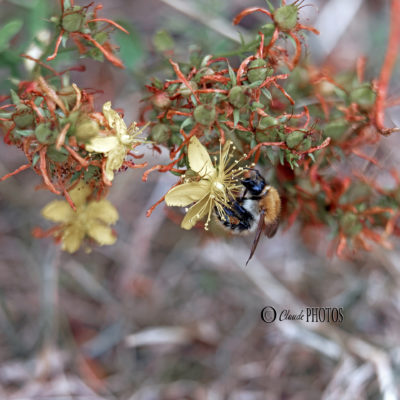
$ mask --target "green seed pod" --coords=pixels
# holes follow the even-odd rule
[[[310,137],[306,137],[301,143],[298,147],[297,150],[301,152],[306,151],[307,151],[311,148],[312,142],[311,138]]]
[[[271,127],[276,126],[280,123],[278,121],[276,118],[272,117],[262,117],[259,121],[258,125],[258,129],[261,130],[265,130]]]
[[[216,111],[214,107],[213,106],[205,105],[200,105],[195,108],[194,113],[194,117],[195,121],[201,124],[206,126],[210,126],[215,120],[216,116]]]
[[[184,97],[190,97],[193,93],[191,92],[194,91],[198,90],[198,86],[196,82],[192,81],[190,81],[189,84],[192,89],[192,91],[191,91],[186,85],[182,83],[179,89],[179,93]]]
[[[99,130],[99,126],[97,122],[96,121],[89,118],[85,118],[79,121],[78,121],[74,134],[79,142],[87,143],[89,141],[93,138],[97,136],[98,136]]]
[[[300,131],[294,131],[287,135],[286,139],[286,143],[288,147],[288,148],[293,149],[295,148],[303,141],[304,137],[304,132]]]
[[[245,93],[245,90],[240,86],[233,86],[229,92],[228,98],[230,103],[235,107],[237,108],[241,108],[248,104],[248,98]]]
[[[352,90],[350,94],[350,101],[351,103],[355,103],[359,105],[361,109],[367,111],[371,109],[375,102],[376,98],[376,93],[374,92],[369,84],[366,84]]]
[[[35,135],[39,142],[47,144],[54,143],[58,134],[57,130],[51,129],[51,125],[48,123],[41,123],[36,127],[35,131]]]
[[[77,98],[76,93],[72,86],[66,86],[58,91],[59,96],[67,107],[71,108],[76,104],[76,100]]]
[[[13,115],[13,120],[17,128],[23,129],[30,126],[34,123],[35,119],[33,112],[33,110],[28,106],[24,104],[19,104],[16,106],[16,110]]]
[[[258,81],[264,81],[267,77],[268,76],[272,75],[273,71],[273,69],[269,67],[268,68],[268,64],[265,60],[261,59],[257,59],[250,62],[248,68],[247,77],[249,82],[252,83]]]
[[[334,141],[340,141],[343,137],[345,133],[348,129],[349,125],[347,121],[343,119],[339,119],[341,120],[332,121],[327,124],[324,129],[323,133],[324,137],[329,137]]]
[[[62,148],[59,150],[58,151],[54,145],[52,145],[47,148],[46,156],[47,155],[52,161],[59,162],[64,162],[68,159],[68,155],[69,155],[68,151]]]
[[[358,218],[358,216],[350,212],[346,212],[345,214],[341,216],[339,223],[341,228],[343,232],[346,236],[352,237],[356,235],[360,232],[361,232],[363,226],[362,225]]]
[[[164,143],[168,140],[170,136],[170,132],[168,126],[160,123],[155,125],[154,125],[151,130],[151,139],[157,143]]]
[[[81,30],[85,19],[85,15],[82,11],[82,7],[77,6],[72,8],[65,11],[62,18],[62,22],[61,24],[63,29],[68,32],[76,32]]]
[[[258,143],[263,142],[273,142],[280,141],[278,133],[275,129],[265,132],[257,131],[256,134],[256,139]]]
[[[283,31],[289,31],[295,28],[297,24],[298,16],[298,8],[295,4],[291,4],[276,9],[273,14],[273,18],[275,22],[279,29]]]

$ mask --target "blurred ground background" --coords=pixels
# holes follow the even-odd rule
[[[304,245],[295,226],[288,232],[280,232],[273,240],[261,242],[252,261],[245,269],[251,238],[213,239],[197,231],[184,231],[168,219],[161,205],[148,220],[144,211],[166,192],[175,181],[173,176],[151,175],[148,183],[142,183],[140,171],[132,170],[117,176],[110,198],[120,212],[118,244],[72,255],[62,253],[48,240],[34,240],[30,233],[35,226],[46,226],[38,211],[53,197],[48,191],[33,192],[40,179],[29,170],[0,184],[0,398],[14,400],[75,399],[84,400],[107,399],[147,400],[166,399],[232,400],[285,399],[301,400],[372,399],[394,400],[398,398],[400,366],[400,252],[377,249],[367,254],[360,254],[357,261],[347,262],[325,258],[325,243],[311,250]],[[265,5],[264,1],[181,0],[104,0],[103,16],[132,24],[135,33],[126,48],[130,67],[126,72],[89,60],[82,60],[88,72],[72,76],[81,86],[105,90],[98,98],[98,105],[111,98],[115,107],[124,108],[127,122],[137,117],[143,88],[151,75],[164,76],[163,62],[153,48],[152,38],[157,30],[164,29],[172,35],[176,43],[175,59],[183,59],[193,42],[206,52],[223,53],[235,46],[228,37],[236,31],[229,21],[244,7]],[[383,58],[388,29],[389,1],[310,0],[302,11],[302,18],[322,31],[321,38],[308,40],[310,52],[316,63],[332,62],[335,68],[352,68],[358,56],[368,55],[367,76],[377,75]],[[307,307],[344,307],[344,321],[340,324],[317,324],[288,321],[266,324],[260,320],[260,309],[269,305],[296,313]],[[55,2],[43,0],[29,2],[0,0],[0,24],[17,17],[24,18],[26,37],[57,9]],[[15,169],[25,161],[15,148],[0,147],[0,176]],[[399,140],[392,136],[380,150],[383,157],[397,161],[395,150]],[[245,18],[241,27],[251,33],[264,20],[261,14]],[[0,73],[2,91],[8,90],[13,72],[4,66]],[[393,122],[399,124],[399,109],[387,112]],[[394,78],[393,92],[400,92],[399,80]],[[225,36],[214,30],[224,30]]]

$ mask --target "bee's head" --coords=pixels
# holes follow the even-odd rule
[[[266,185],[266,181],[256,169],[249,169],[248,172],[249,170],[248,176],[241,180],[241,182],[246,189],[251,193],[249,194],[256,196],[261,194]]]

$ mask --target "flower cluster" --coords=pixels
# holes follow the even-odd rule
[[[18,92],[12,92],[11,97],[12,103],[1,107],[0,122],[5,132],[4,141],[9,145],[15,146],[23,151],[27,159],[27,163],[13,172],[0,179],[4,180],[28,168],[32,168],[43,180],[42,186],[57,195],[63,195],[71,208],[69,215],[64,210],[66,202],[55,207],[45,208],[44,215],[53,221],[65,222],[63,240],[65,249],[75,249],[76,245],[66,244],[66,239],[70,244],[72,232],[77,232],[76,226],[71,223],[71,219],[84,220],[78,215],[87,215],[82,211],[85,206],[85,200],[90,194],[100,201],[106,196],[114,178],[114,173],[123,167],[134,168],[144,167],[147,163],[137,164],[133,160],[142,156],[133,152],[134,148],[146,141],[138,137],[142,131],[134,123],[127,127],[121,116],[111,108],[111,102],[105,103],[101,112],[96,112],[93,107],[93,96],[75,84],[59,87],[57,82],[51,84],[41,76],[34,81],[21,83]],[[83,185],[90,191],[85,198],[80,197],[77,205],[74,200],[74,189]],[[95,238],[99,243],[106,244],[111,240],[97,240],[89,230],[89,235]],[[80,243],[81,234],[75,237],[76,243]],[[95,207],[107,206],[104,202]],[[61,212],[58,220],[55,214]],[[39,236],[44,234],[36,231]]]
[[[142,115],[151,121],[151,135],[156,151],[160,146],[169,148],[171,163],[151,169],[187,176],[187,171],[197,171],[193,165],[195,156],[211,169],[205,150],[210,154],[216,154],[220,145],[228,141],[234,143],[233,159],[251,159],[259,169],[267,169],[269,178],[279,189],[283,204],[283,220],[288,227],[297,220],[302,224],[304,231],[309,227],[328,228],[334,240],[333,245],[339,255],[350,254],[346,249],[360,248],[369,249],[371,240],[389,248],[388,235],[399,232],[398,222],[399,206],[396,201],[387,201],[396,189],[377,189],[376,181],[370,181],[360,172],[352,172],[357,159],[365,160],[382,168],[366,151],[396,129],[386,129],[381,123],[383,108],[380,99],[385,88],[382,79],[369,82],[364,79],[365,60],[359,60],[355,73],[332,75],[302,59],[302,31],[306,30],[318,34],[314,28],[298,23],[299,1],[288,5],[283,2],[278,9],[249,8],[243,11],[234,20],[235,25],[252,12],[262,12],[273,21],[261,27],[257,39],[244,45],[235,53],[242,58],[236,69],[227,58],[209,56],[179,64],[170,59],[174,77],[163,82],[156,79],[147,88],[149,94]],[[192,204],[182,223],[182,227],[188,229],[205,216],[209,222],[211,209],[219,202],[214,202],[213,183],[209,173],[196,180],[181,179],[165,196],[166,205],[185,206]],[[193,138],[202,138],[204,149],[194,145]],[[295,49],[287,48],[286,37],[292,37]],[[221,186],[221,196],[227,196],[227,188]],[[360,188],[370,188],[366,193],[358,194]],[[163,198],[149,210],[148,215],[161,202]],[[339,162],[343,166],[338,174]]]

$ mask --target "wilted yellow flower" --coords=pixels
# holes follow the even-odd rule
[[[93,201],[87,202],[87,197],[91,194],[91,189],[81,181],[74,189],[69,192],[70,196],[76,207],[76,211],[73,210],[67,201],[56,200],[49,203],[42,210],[42,214],[45,218],[54,222],[60,223],[60,228],[57,232],[58,236],[61,231],[62,249],[72,253],[78,250],[85,236],[88,236],[96,241],[100,245],[110,245],[115,243],[116,237],[109,226],[118,220],[118,213],[114,206],[107,200]]]
[[[214,167],[206,148],[205,148],[194,135],[190,140],[188,147],[188,160],[191,169],[199,175],[200,179],[184,183],[173,188],[166,194],[165,201],[167,205],[185,207],[193,203],[187,212],[182,222],[181,227],[189,230],[200,220],[207,215],[205,229],[207,229],[214,207],[216,207],[219,214],[223,217],[226,215],[226,208],[230,209],[229,201],[233,199],[235,193],[241,186],[238,182],[238,178],[243,172],[242,168],[234,169],[238,162],[232,163],[228,166],[229,156],[229,151],[231,142],[226,142],[220,154],[218,166]]]
[[[112,131],[112,135],[100,136],[91,139],[89,143],[85,145],[86,150],[90,152],[103,153],[107,158],[105,169],[106,176],[109,181],[113,180],[115,171],[121,168],[127,154],[136,144],[145,142],[145,140],[136,137],[143,131],[144,128],[138,129],[135,122],[131,124],[128,128],[120,115],[116,111],[111,108],[111,102],[106,102],[103,106],[103,113]]]

